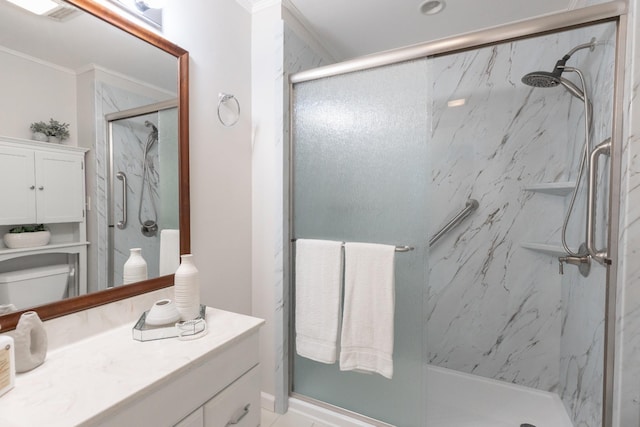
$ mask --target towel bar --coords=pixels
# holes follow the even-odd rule
[[[404,245],[406,246],[396,246],[395,249],[396,252],[406,252],[413,251],[415,248],[412,246],[408,246]],[[293,243],[298,239],[291,239],[291,243]],[[345,243],[343,241],[342,246],[343,248]]]

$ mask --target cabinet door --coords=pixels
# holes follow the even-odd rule
[[[61,153],[45,153],[35,152],[36,176],[36,188],[37,222],[42,223],[78,222],[84,221],[84,181],[83,158],[77,155],[72,155]]]
[[[259,367],[255,367],[245,374],[232,384],[209,401],[204,406],[204,427],[259,427],[261,413],[260,398]]]
[[[12,225],[36,223],[34,156],[32,150],[28,150],[9,147],[0,147],[0,225]]]
[[[204,427],[204,420],[203,409],[204,408],[200,407],[178,423],[174,427]]]

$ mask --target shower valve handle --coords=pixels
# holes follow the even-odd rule
[[[559,264],[559,274],[564,274],[564,264],[570,264],[578,266],[581,274],[586,277],[588,274],[590,266],[590,255],[576,256],[571,256],[567,255],[558,258]]]

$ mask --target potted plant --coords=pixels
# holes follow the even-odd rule
[[[60,122],[51,118],[48,123],[42,121],[31,123],[30,128],[33,133],[33,139],[38,141],[58,143],[66,139],[70,136],[69,129],[69,124]]]
[[[42,121],[38,121],[40,122],[35,122],[30,125],[30,128],[32,132],[32,138],[37,141],[46,142],[48,141],[48,125]]]
[[[19,226],[11,228],[3,237],[3,241],[7,247],[13,249],[34,247],[47,245],[51,237],[50,230],[49,232],[43,223],[38,225]]]
[[[51,118],[48,124],[47,133],[49,137],[49,142],[54,142],[59,143],[69,137],[69,124],[65,123],[61,123]]]

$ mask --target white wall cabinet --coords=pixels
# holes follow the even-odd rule
[[[84,152],[72,150],[66,147],[49,144],[43,147],[35,144],[22,148],[13,143],[0,141],[0,198],[4,207],[0,215],[0,225],[12,225],[44,223],[84,222]]]
[[[0,262],[11,259],[43,254],[67,254],[76,255],[77,269],[74,273],[76,289],[69,289],[70,295],[83,294],[87,292],[87,268],[86,253],[87,249],[85,211],[85,182],[84,157],[87,149],[56,144],[5,137],[0,137]],[[51,233],[51,240],[48,245],[31,248],[12,249],[5,247],[1,237],[16,225],[45,224]],[[28,262],[21,268],[29,268]]]

